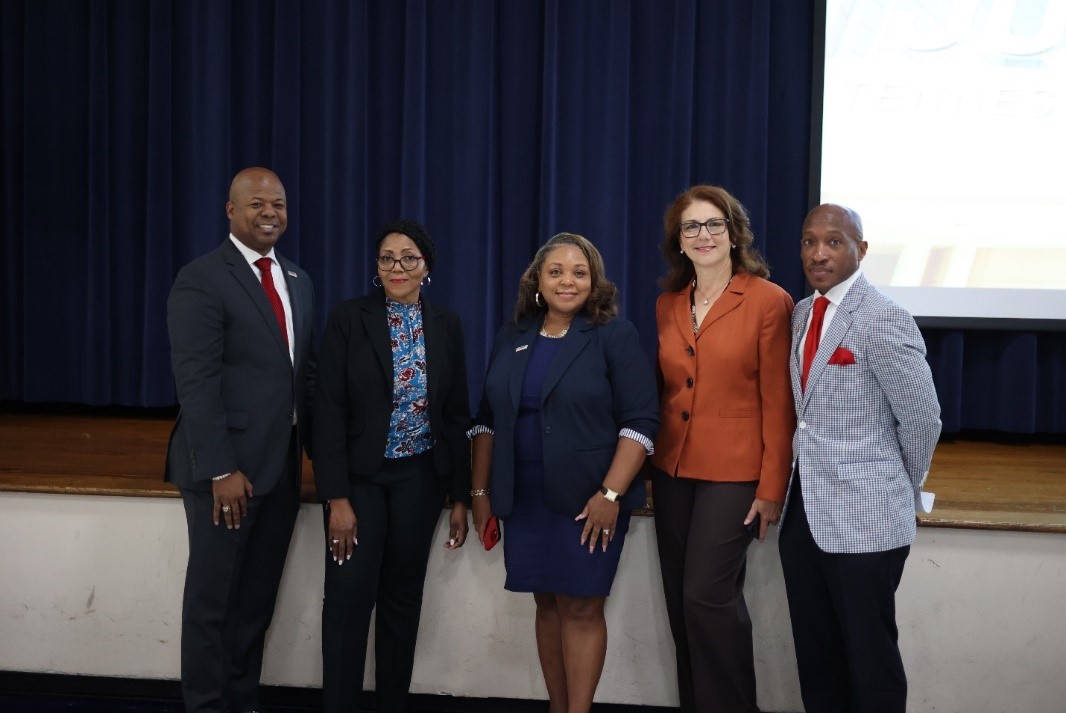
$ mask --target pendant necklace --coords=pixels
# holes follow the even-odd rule
[[[692,326],[694,334],[699,332],[699,323],[697,320],[696,311],[695,296],[698,291],[696,284],[696,280],[694,277],[692,285],[693,289],[690,310]],[[732,275],[717,293],[716,297],[722,294],[732,281]],[[705,297],[702,304],[706,306],[710,304],[710,297]]]
[[[733,278],[732,274],[729,279],[716,291],[703,295],[703,305],[709,305],[711,301],[711,297],[712,293],[716,297],[721,295],[731,282]],[[697,280],[694,276],[692,283],[694,294],[701,294],[701,293],[697,286]]]

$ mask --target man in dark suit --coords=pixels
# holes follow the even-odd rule
[[[867,282],[858,267],[867,250],[859,216],[848,208],[827,204],[814,208],[803,223],[800,258],[814,294],[798,304],[792,318],[791,376],[798,424],[793,443],[794,466],[780,526],[779,543],[805,710],[809,713],[905,713],[908,687],[897,642],[895,595],[909,550],[916,536],[915,511],[941,427],[940,411],[921,335],[910,314]]]
[[[312,283],[305,272],[273,251],[288,222],[285,189],[273,171],[251,167],[236,174],[225,209],[230,222],[230,236],[218,248],[183,267],[175,281],[168,302],[168,325],[180,411],[171,436],[166,465],[166,479],[179,487],[187,516],[189,551],[182,615],[181,674],[186,711],[220,713],[255,711],[259,706],[259,684],[265,634],[271,620],[286,554],[299,507],[301,450],[310,431],[310,406],[315,378]]]

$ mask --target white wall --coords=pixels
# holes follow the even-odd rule
[[[0,493],[0,638],[0,670],[172,679],[178,677],[181,591],[187,550],[183,509],[180,500]],[[1062,713],[1066,708],[1066,535],[921,528],[898,597],[901,646],[911,683],[910,710],[914,713]],[[413,691],[475,697],[544,698],[535,651],[532,597],[503,592],[502,547],[489,554],[470,546],[455,554],[438,547],[431,559]],[[614,590],[608,604],[609,650],[598,701],[674,705],[672,648],[662,601],[651,519],[635,517]],[[320,679],[319,623],[324,549],[318,508],[306,504],[301,511],[268,647],[263,682],[291,686],[317,686]],[[775,541],[751,548],[747,595],[755,623],[760,707],[770,711],[801,711],[792,643]],[[446,540],[445,518],[441,519],[436,540]]]

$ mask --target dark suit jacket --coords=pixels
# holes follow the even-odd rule
[[[550,508],[565,515],[577,516],[600,487],[613,459],[621,429],[630,428],[654,441],[659,422],[656,388],[653,370],[639,343],[637,331],[630,321],[618,318],[597,327],[581,316],[576,316],[545,378],[541,407],[546,500]],[[491,501],[493,513],[503,518],[511,513],[514,494],[514,432],[522,384],[532,342],[537,338],[541,320],[528,320],[521,324],[506,324],[498,333],[486,379],[483,396],[475,422],[494,430],[492,460]],[[621,507],[629,509],[646,505],[644,481],[639,475],[621,499]]]
[[[315,479],[320,500],[349,496],[348,480],[377,472],[383,464],[393,400],[393,363],[384,292],[380,289],[364,297],[337,304],[329,317],[321,352],[315,411]],[[470,502],[470,446],[465,434],[470,422],[464,340],[459,316],[422,298],[422,315],[426,353],[430,427],[434,440],[433,455],[437,474],[451,476],[450,495],[453,501]]]
[[[290,435],[295,411],[301,442],[307,444],[310,431],[310,406],[315,384],[315,357],[313,327],[314,295],[311,281],[306,272],[274,252],[285,276],[291,304],[294,335],[294,362],[290,362],[287,345],[258,277],[229,238],[220,247],[186,265],[177,276],[168,300],[168,326],[180,412],[171,435],[164,478],[181,488],[211,490],[211,478],[240,469],[253,484],[255,496],[267,494],[292,467],[288,460]]]

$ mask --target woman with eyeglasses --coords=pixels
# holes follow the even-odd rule
[[[474,528],[482,537],[493,514],[504,521],[503,541],[507,591],[531,593],[536,606],[535,635],[551,711],[589,712],[605,660],[607,635],[604,606],[612,586],[633,508],[645,506],[645,484],[638,474],[655,436],[658,421],[654,372],[631,322],[617,317],[616,288],[606,277],[600,253],[584,236],[561,232],[540,248],[520,280],[513,321],[503,326],[497,335],[472,436]]]
[[[469,443],[465,435],[470,423],[464,343],[459,316],[421,297],[422,284],[429,282],[435,256],[431,237],[419,223],[400,219],[383,227],[376,242],[374,292],[336,305],[329,318],[319,359],[313,424],[314,468],[318,498],[324,502],[326,565],[322,622],[324,710],[330,713],[359,710],[370,618],[376,606],[376,698],[378,711],[404,712],[412,673],[425,576],[434,532],[447,494],[451,499],[450,532],[444,548],[461,548],[466,540],[470,481]]]
[[[651,461],[656,532],[668,616],[675,644],[680,710],[691,713],[749,713],[757,711],[751,622],[743,595],[747,549],[753,538],[764,539],[769,525],[777,522],[786,493],[795,420],[789,375],[790,325],[793,301],[785,291],[767,280],[769,269],[756,250],[746,210],[737,199],[718,186],[696,185],[678,196],[665,212],[662,249],[668,268],[656,306],[661,424]]]

